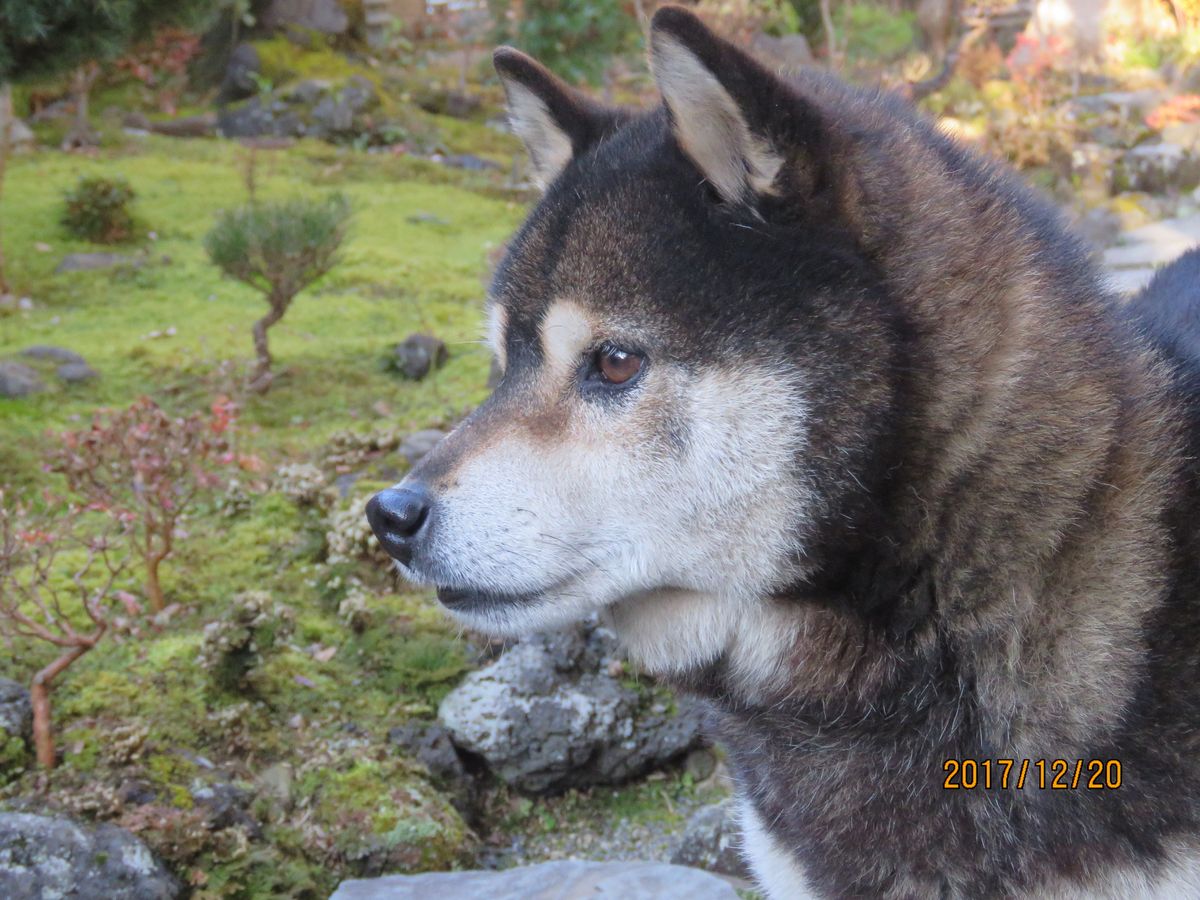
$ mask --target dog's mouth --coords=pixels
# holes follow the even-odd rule
[[[545,587],[525,592],[512,592],[473,587],[456,587],[438,586],[437,598],[446,609],[460,615],[482,614],[501,609],[535,605],[555,598],[577,586],[593,573],[593,569],[573,574]]]
[[[437,598],[442,605],[453,612],[462,613],[480,612],[498,607],[520,605],[534,603],[544,598],[547,592],[541,591],[522,593],[508,593],[466,588],[450,588],[438,587]]]

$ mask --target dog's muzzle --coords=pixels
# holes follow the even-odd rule
[[[416,545],[430,518],[431,500],[425,488],[418,483],[407,486],[382,490],[369,500],[366,507],[366,516],[373,531],[384,549],[390,556],[406,566],[411,563]]]

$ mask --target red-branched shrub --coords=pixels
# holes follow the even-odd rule
[[[56,760],[50,697],[56,679],[74,662],[94,648],[107,633],[136,634],[135,621],[143,611],[136,598],[116,586],[129,556],[119,535],[86,536],[80,528],[81,508],[57,503],[53,516],[33,516],[28,509],[8,500],[0,489],[0,634],[6,641],[29,640],[45,642],[58,650],[58,655],[35,673],[31,681],[34,744],[38,763],[43,769],[53,768]]]
[[[145,567],[145,592],[153,611],[160,611],[166,606],[159,578],[160,565],[173,551],[181,519],[199,495],[220,485],[219,467],[234,460],[228,441],[235,423],[236,407],[224,397],[214,402],[209,415],[171,416],[146,396],[123,410],[98,410],[89,428],[61,434],[62,445],[48,468],[65,476],[68,486],[92,509],[106,511],[131,528],[136,552]]]

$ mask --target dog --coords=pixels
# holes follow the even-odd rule
[[[778,77],[681,8],[663,7],[652,18],[648,51],[663,104],[647,112],[600,106],[513,48],[495,52],[511,119],[544,192],[500,264],[489,296],[489,341],[503,374],[492,396],[396,485],[368,502],[368,520],[405,577],[437,588],[440,603],[465,627],[512,638],[600,613],[643,668],[709,700],[735,774],[749,866],[770,898],[1071,898],[1200,897],[1200,471],[1200,327],[1200,255],[1191,253],[1130,304],[1118,303],[1052,208],[1001,167],[954,142],[897,95],[853,88],[824,73]]]

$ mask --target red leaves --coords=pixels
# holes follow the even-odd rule
[[[1157,107],[1145,117],[1146,125],[1156,130],[1160,130],[1174,124],[1182,124],[1200,121],[1200,95],[1194,94],[1181,94],[1173,97]]]
[[[137,533],[137,545],[146,567],[148,596],[154,610],[161,610],[165,602],[158,584],[157,565],[171,554],[180,518],[198,494],[218,487],[222,480],[217,470],[233,452],[228,441],[236,425],[236,404],[222,395],[213,401],[208,415],[171,416],[148,397],[141,397],[125,410],[97,410],[89,427],[61,435],[61,448],[51,461],[50,470],[63,474],[69,486],[92,509],[105,511],[118,521],[133,526]]]

